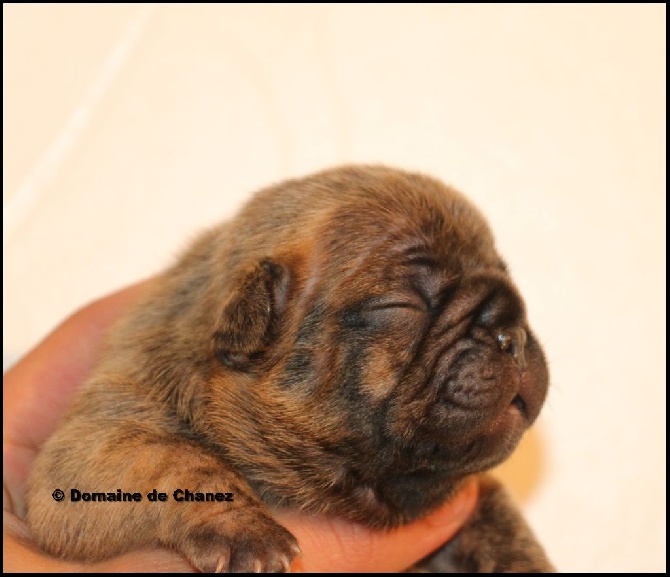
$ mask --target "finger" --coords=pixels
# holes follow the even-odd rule
[[[149,572],[159,573],[196,572],[192,565],[187,561],[185,557],[175,552],[164,549],[149,549],[147,550],[135,551],[113,559],[87,566],[87,571],[98,572],[113,572],[117,573],[132,572],[140,573]]]
[[[97,360],[100,345],[106,331],[118,316],[134,301],[147,290],[151,281],[145,281],[98,300],[73,314],[3,376],[3,470],[4,483],[16,512],[20,512],[19,505],[25,479],[39,447],[56,427],[58,421],[71,402],[74,393],[89,373]]]
[[[369,571],[380,572],[405,570],[449,540],[460,528],[474,510],[478,492],[477,481],[473,478],[468,480],[454,498],[424,519],[390,531],[374,531],[360,525],[336,519],[317,519],[289,513],[277,513],[278,520],[288,528],[298,539],[303,555],[292,566],[293,570],[312,572],[326,571],[349,572]]]

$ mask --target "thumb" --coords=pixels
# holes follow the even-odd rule
[[[373,530],[356,523],[334,518],[315,518],[277,511],[276,516],[298,539],[303,555],[292,564],[292,571],[323,572],[393,572],[405,570],[438,548],[453,537],[473,512],[477,501],[478,485],[475,478],[470,478],[453,498],[426,517],[410,524],[386,531]]]

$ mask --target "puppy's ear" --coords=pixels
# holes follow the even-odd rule
[[[241,274],[223,308],[218,320],[216,330],[213,336],[213,350],[219,360],[225,365],[236,370],[247,370],[277,338],[280,320],[285,305],[288,281],[288,272],[285,267],[270,260],[263,260]]]

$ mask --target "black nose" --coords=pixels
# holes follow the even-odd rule
[[[501,350],[509,352],[513,357],[518,367],[522,370],[526,368],[527,364],[525,356],[526,333],[524,329],[520,327],[516,327],[500,332],[497,337],[498,345]]]

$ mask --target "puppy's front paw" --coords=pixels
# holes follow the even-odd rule
[[[265,514],[253,509],[249,511],[234,511],[212,518],[206,523],[188,533],[180,547],[193,566],[203,572],[287,572],[292,561],[300,551],[296,540],[291,533]]]

